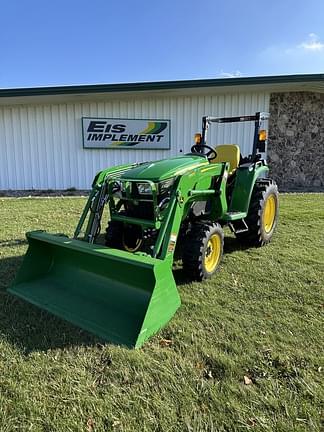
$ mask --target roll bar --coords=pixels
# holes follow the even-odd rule
[[[252,158],[256,156],[258,150],[259,138],[259,133],[261,121],[265,120],[269,118],[270,114],[266,112],[256,112],[255,115],[242,116],[230,117],[224,117],[204,116],[202,119],[202,138],[201,143],[206,145],[207,137],[207,132],[209,127],[211,123],[228,123],[241,122],[254,121],[255,127],[253,143]]]

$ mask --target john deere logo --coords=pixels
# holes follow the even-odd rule
[[[147,149],[166,149],[170,148],[170,120],[145,120],[86,118],[82,118],[83,130],[83,140],[85,148],[124,148]]]

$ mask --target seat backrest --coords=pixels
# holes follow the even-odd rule
[[[240,150],[239,146],[232,144],[225,144],[223,145],[219,145],[215,147],[215,150],[217,154],[216,158],[212,160],[212,163],[228,162],[230,163],[229,174],[232,175],[239,165],[240,159]]]

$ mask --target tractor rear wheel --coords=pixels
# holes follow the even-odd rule
[[[258,179],[255,184],[252,194],[249,207],[248,214],[245,220],[249,231],[236,234],[237,239],[246,244],[257,246],[262,246],[270,242],[277,225],[279,213],[279,195],[277,185],[273,180],[267,179]]]
[[[106,229],[105,241],[105,245],[114,248],[119,249],[123,249],[122,239],[123,235],[123,222],[115,221],[110,221],[107,228]]]
[[[143,242],[142,229],[140,226],[135,225],[125,224],[119,221],[110,221],[106,230],[105,241],[105,245],[114,248],[124,250],[131,252],[137,252],[141,247]]]
[[[182,258],[184,271],[192,279],[200,281],[211,277],[217,270],[223,254],[224,236],[222,227],[217,223],[194,223],[187,234],[184,242]]]

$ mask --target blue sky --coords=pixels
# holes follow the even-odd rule
[[[1,46],[0,69],[0,88],[12,87],[79,84],[88,83],[107,83],[245,76],[324,72],[324,2],[311,0],[237,1],[150,0],[123,1],[105,0],[56,0],[52,2],[36,0],[22,1],[12,0],[1,3],[1,19],[0,34]]]

